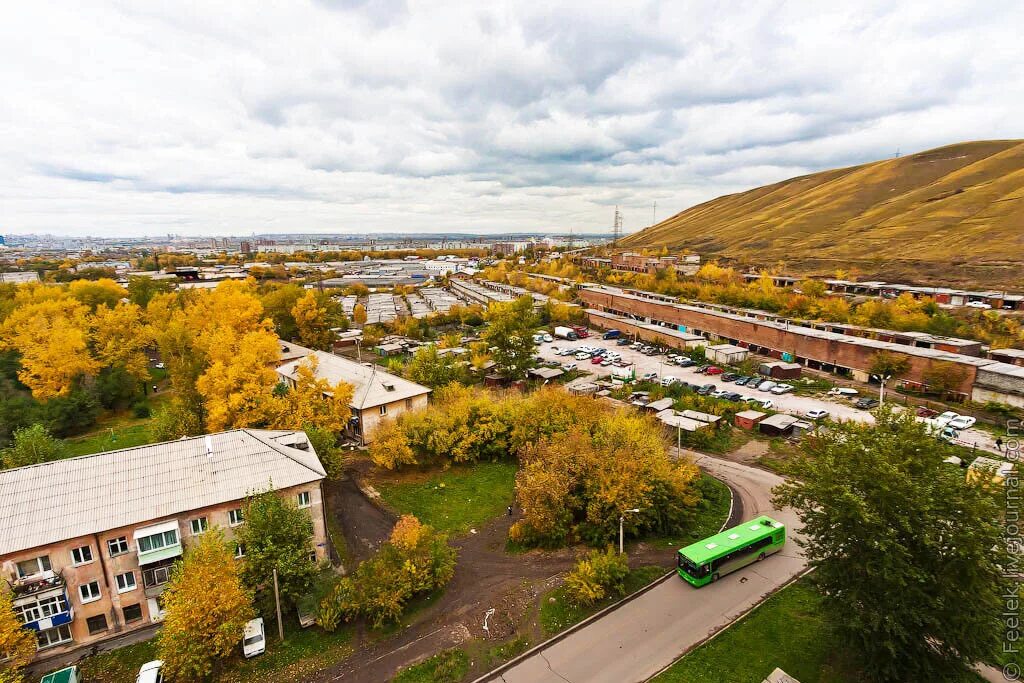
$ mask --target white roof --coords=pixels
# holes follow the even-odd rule
[[[352,403],[353,408],[360,410],[430,393],[431,389],[387,372],[375,364],[363,364],[340,356],[320,351],[315,351],[310,354],[318,359],[316,377],[325,379],[332,385],[343,382],[353,385],[354,389]],[[276,370],[281,375],[293,380],[297,379],[297,369],[303,359],[287,362]]]
[[[0,556],[73,538],[154,520],[213,505],[243,499],[248,493],[273,485],[275,490],[319,481],[327,474],[302,432],[259,430],[237,430],[73,458],[2,471],[0,481]],[[306,446],[307,450],[292,447],[287,443]]]

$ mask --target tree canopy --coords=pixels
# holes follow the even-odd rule
[[[508,379],[522,379],[532,365],[535,352],[535,344],[532,337],[539,322],[533,307],[533,297],[524,296],[512,302],[502,302],[492,303],[488,309],[486,318],[489,323],[482,336],[492,350],[491,355],[497,367]]]

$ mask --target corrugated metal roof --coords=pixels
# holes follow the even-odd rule
[[[73,458],[2,471],[0,481],[0,555],[143,522],[243,498],[249,493],[272,485],[277,489],[315,482],[327,476],[309,442],[290,431],[236,430],[215,434]],[[304,440],[309,450],[293,448]]]
[[[316,376],[325,379],[333,385],[343,381],[354,386],[352,407],[361,410],[429,393],[431,389],[387,372],[374,364],[365,365],[340,356],[320,351],[314,351],[312,355],[316,357],[318,362]],[[304,359],[285,363],[277,369],[278,373],[292,380],[297,379],[297,369]]]

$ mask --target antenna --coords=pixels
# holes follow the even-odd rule
[[[617,246],[620,239],[621,239],[622,223],[622,215],[617,205],[615,209],[613,227],[613,238],[612,242],[613,246]]]

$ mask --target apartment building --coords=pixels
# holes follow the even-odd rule
[[[418,409],[427,406],[431,389],[387,372],[372,362],[363,363],[321,351],[314,351],[311,355],[317,358],[316,376],[326,380],[332,385],[344,382],[354,387],[351,405],[352,419],[346,433],[363,444],[368,444],[377,425],[404,412]],[[298,377],[298,367],[305,359],[298,359],[283,364],[276,369],[281,380],[294,388]]]
[[[199,536],[217,526],[230,538],[244,521],[242,507],[245,495],[270,487],[311,514],[314,530],[311,547],[318,560],[327,556],[326,522],[321,483],[327,474],[303,431],[237,430],[0,471],[0,571],[12,587],[15,613],[36,635],[40,659],[162,621],[161,596],[170,577],[171,566]],[[244,562],[245,546],[235,545],[236,559]]]

